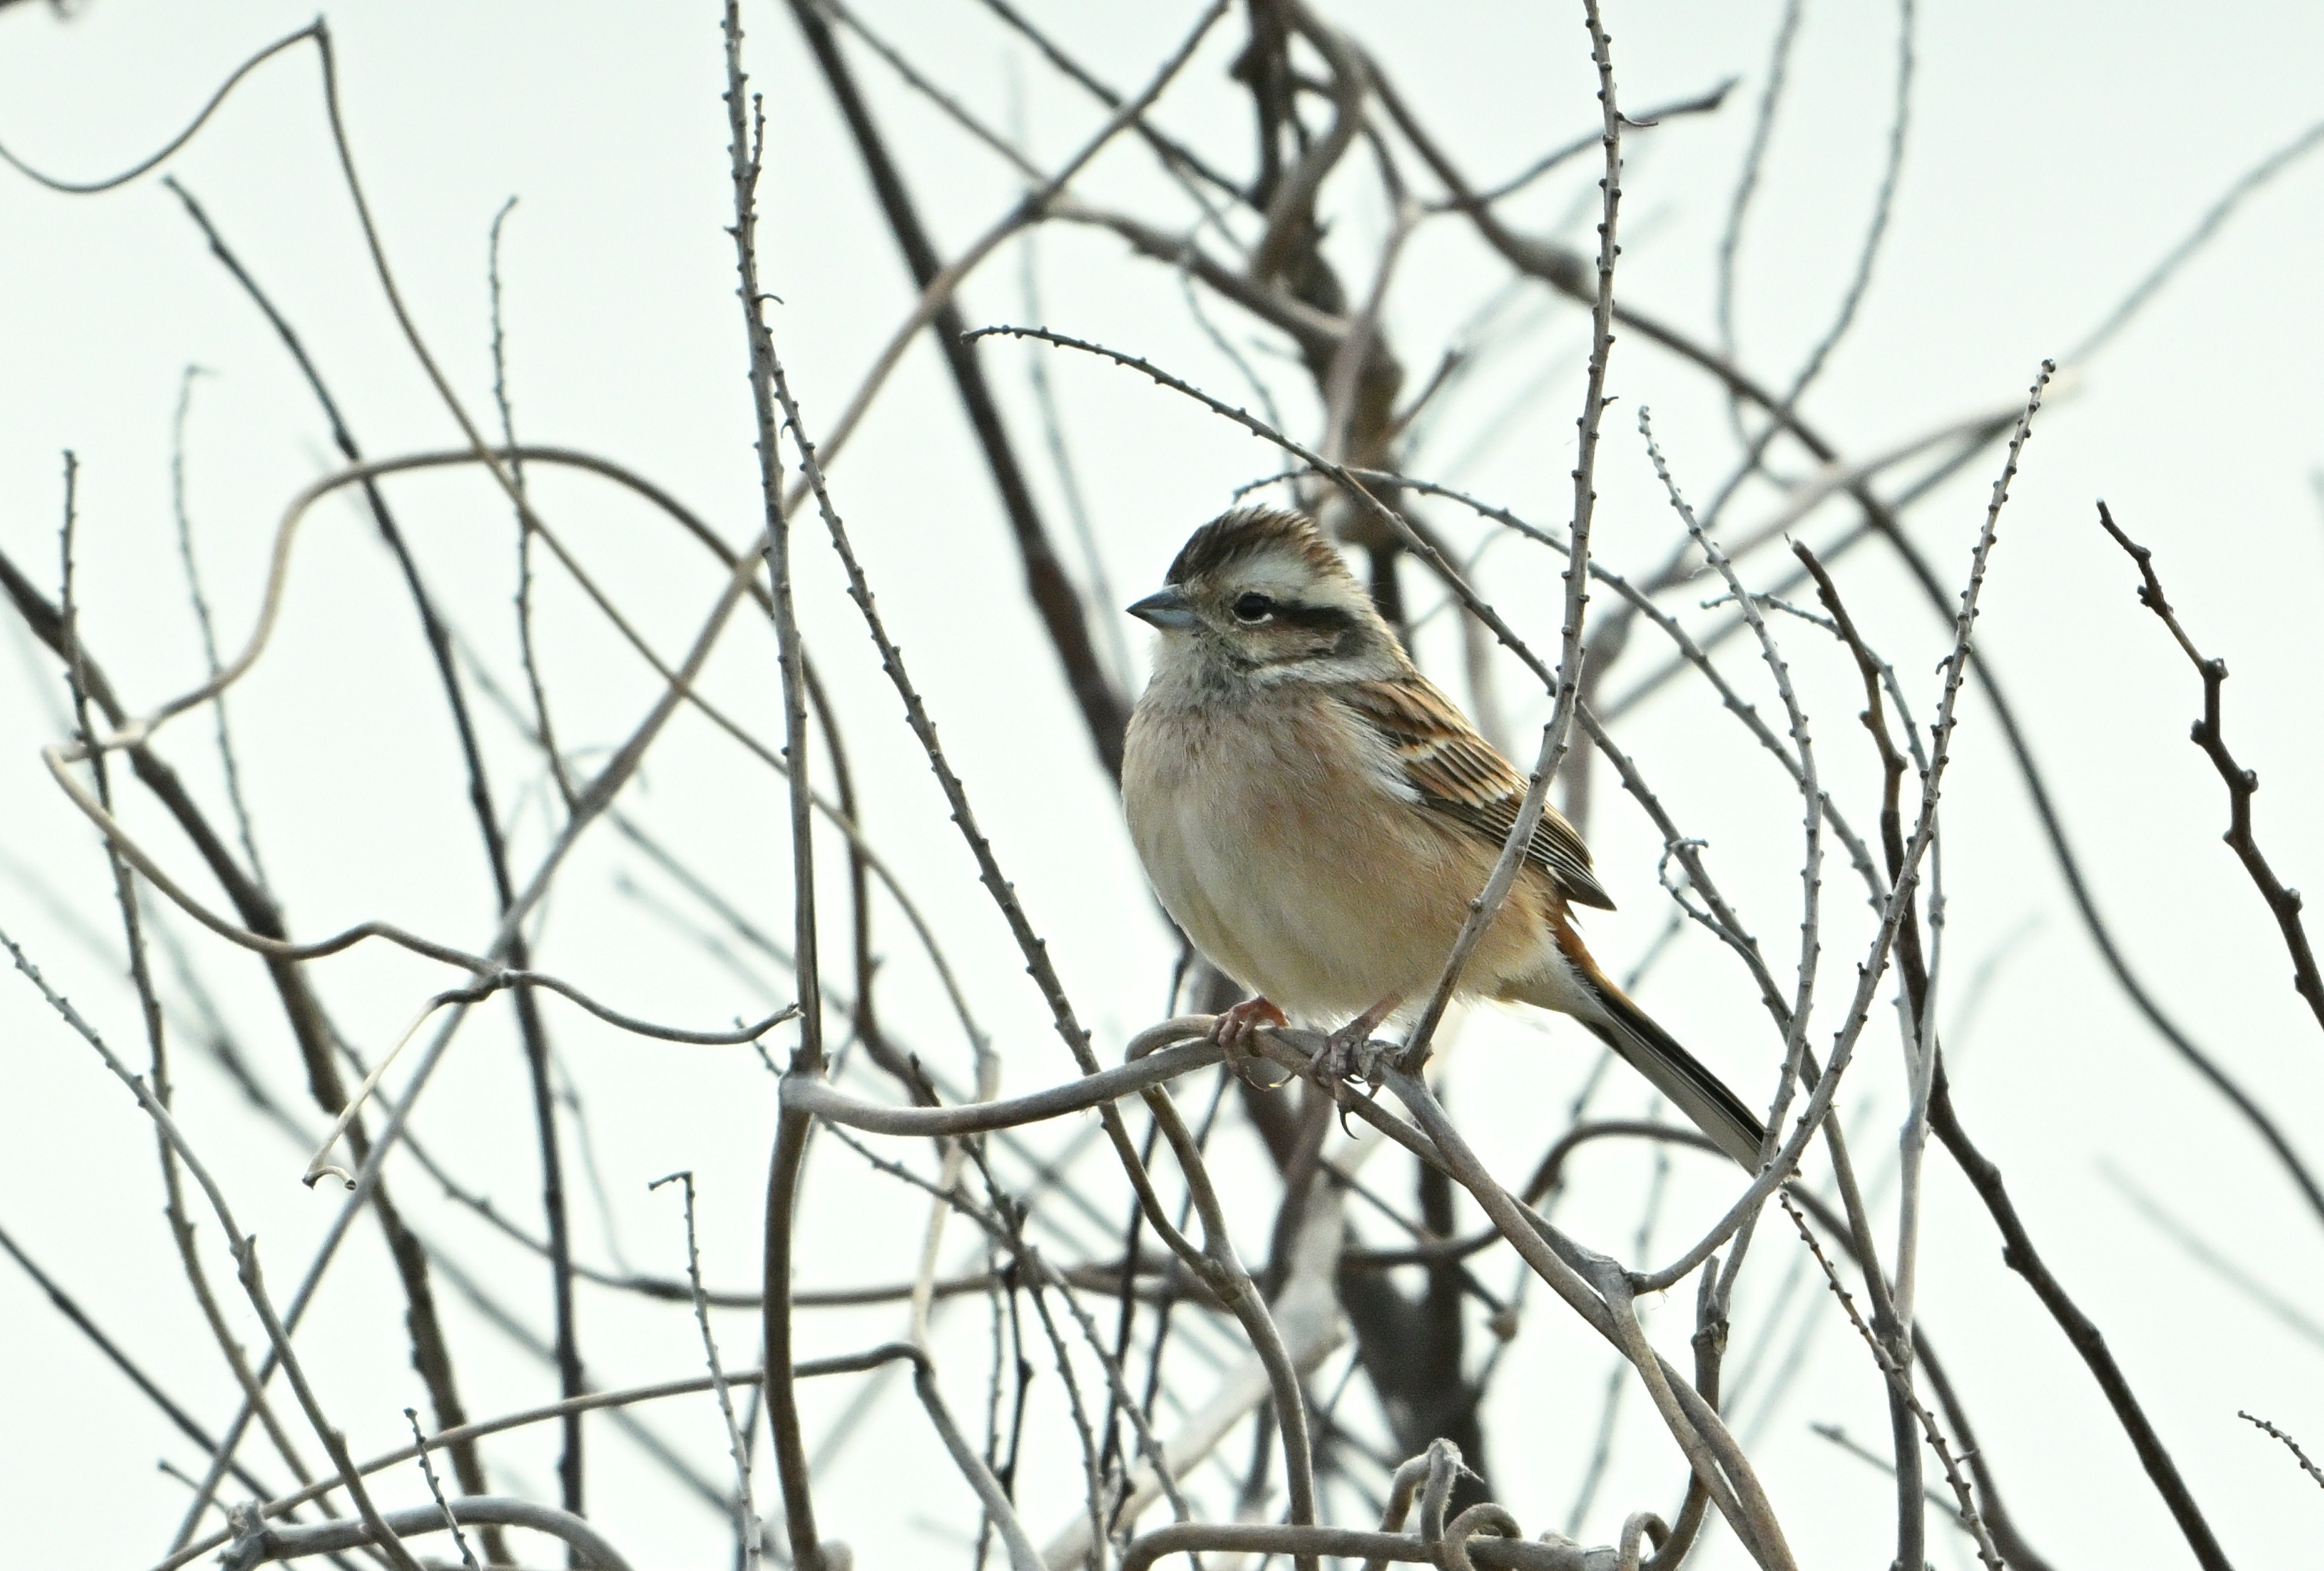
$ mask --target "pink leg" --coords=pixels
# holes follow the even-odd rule
[[[1289,1022],[1281,1010],[1263,995],[1255,995],[1230,1007],[1215,1018],[1211,1036],[1222,1047],[1231,1064],[1249,1057],[1252,1050],[1251,1036],[1260,1025],[1286,1026]]]

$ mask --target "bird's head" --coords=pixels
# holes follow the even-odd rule
[[[1165,587],[1127,608],[1161,631],[1156,660],[1156,676],[1259,686],[1283,682],[1377,679],[1399,673],[1407,663],[1397,640],[1335,549],[1305,515],[1286,511],[1252,508],[1231,511],[1201,527],[1188,539],[1167,571]]]

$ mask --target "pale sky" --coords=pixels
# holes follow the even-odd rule
[[[2324,1045],[2270,917],[2220,837],[2227,796],[2188,734],[2200,687],[2094,520],[2102,496],[2161,572],[2205,653],[2227,660],[2230,745],[2257,772],[2256,831],[2284,883],[2324,889],[2313,674],[2324,667],[2324,156],[2255,191],[2093,360],[2069,368],[2028,445],[1982,601],[1979,626],[2116,939],[2168,1012],[2324,1163]],[[335,465],[327,427],[279,344],[158,179],[173,174],[295,323],[369,455],[463,445],[396,327],[363,245],[302,45],[266,63],[164,169],[100,196],[67,197],[0,168],[0,550],[54,586],[62,451],[78,455],[83,631],[134,712],[198,686],[204,673],[171,521],[171,427],[192,365],[183,486],[221,643],[248,635],[284,506]],[[408,309],[460,400],[495,430],[485,273],[487,231],[512,195],[501,261],[516,429],[529,441],[589,449],[660,485],[728,541],[761,526],[746,361],[735,299],[717,13],[709,6],[348,6],[328,12],[353,152]],[[2324,1448],[2324,1224],[2224,1104],[2138,1015],[2105,972],[2032,814],[1989,709],[1966,698],[1945,781],[1943,1020],[1963,1115],[2060,1276],[2102,1329],[2232,1558],[2282,1561],[2324,1510],[2290,1455],[2235,1416],[2239,1408]],[[2324,11],[2299,5],[1930,6],[1915,16],[1909,151],[1855,330],[1803,402],[1852,460],[2021,400],[2045,356],[2065,358],[2239,178],[2324,116]],[[834,495],[1009,874],[1103,1056],[1158,1016],[1176,943],[1146,892],[949,384],[924,335],[832,473]],[[379,916],[463,947],[494,925],[463,773],[408,598],[368,520],[334,499],[297,538],[280,626],[230,706],[262,852],[301,938]],[[128,1097],[24,984],[0,984],[0,1224],[208,1426],[235,1401],[160,1218],[152,1133]],[[2184,1547],[2062,1336],[1999,1253],[1975,1196],[1933,1157],[1921,1300],[2015,1516],[2061,1567],[2188,1563]],[[692,1167],[701,1187],[705,1271],[747,1288],[757,1271],[772,1084],[747,1049],[672,1047],[622,1036],[552,1002],[549,1028],[588,1114],[603,1208],[574,1178],[579,1253],[674,1275],[684,1261],[676,1198],[644,1186]],[[149,1565],[166,1548],[200,1459],[13,1264],[0,1264],[0,1452],[12,1559]],[[1780,385],[1827,326],[1856,263],[1895,91],[1895,8],[1807,0],[1735,300],[1738,356]],[[769,319],[819,436],[916,294],[786,7],[743,11],[769,166],[761,194]],[[1045,353],[1112,602],[1089,608],[1143,679],[1145,633],[1105,624],[1151,587],[1184,533],[1276,470],[1273,450],[1130,372],[1002,340],[982,349],[1060,551],[1078,576],[1065,494],[1040,435],[1028,356]],[[0,144],[47,174],[93,180],[143,159],[246,57],[312,18],[300,5],[0,11]],[[1717,245],[1764,82],[1780,5],[1631,6],[1609,11],[1626,107],[1686,97],[1739,77],[1723,108],[1631,138],[1618,297],[1713,339]],[[798,530],[801,619],[847,730],[863,818],[936,931],[1022,1093],[1073,1071],[971,867],[811,515]],[[1323,6],[1481,184],[1596,123],[1579,7]],[[57,733],[55,666],[11,627],[0,669],[0,921],[134,1064],[144,1066],[134,995],[120,982],[106,865],[39,758]],[[1439,409],[1409,468],[1563,529],[1586,315],[1537,291],[1519,291],[1477,342],[1483,367]],[[593,829],[558,883],[539,963],[640,1014],[715,1030],[791,996],[778,973],[757,986],[660,914],[705,918],[610,824]],[[1618,731],[1788,979],[1799,923],[1797,799],[1698,682],[1628,714]],[[1884,1564],[1894,1545],[1889,1486],[1807,1430],[1828,1423],[1879,1450],[1887,1434],[1877,1374],[1823,1308],[1799,1376],[1780,1404],[1736,1418],[1803,1565]],[[621,810],[702,868],[753,922],[788,932],[790,896],[780,781],[687,714],[651,754]],[[1597,549],[1611,567],[1648,570],[1678,530],[1645,458],[1642,406],[1698,501],[1718,489],[1736,450],[1724,399],[1692,368],[1626,333],[1613,354]],[[1504,1500],[1531,1532],[1564,1527],[1606,1379],[1604,1351],[1537,1292],[1489,1409]],[[1188,316],[1177,277],[1086,229],[1045,228],[1037,243],[1047,326],[1147,356],[1234,402],[1250,388]],[[831,1466],[819,1503],[866,1566],[949,1554],[974,1508],[899,1384]],[[864,0],[868,21],[1053,167],[1103,121],[974,4]],[[666,654],[684,647],[718,582],[695,544],[635,500],[585,477],[537,474],[535,500],[641,633]],[[390,483],[389,500],[447,611],[512,695],[514,553],[508,508],[475,473],[441,471]],[[175,1069],[189,1130],[287,1296],[337,1207],[190,1043]],[[410,1371],[401,1307],[375,1230],[361,1224],[300,1334],[358,1455],[403,1437]],[[538,1224],[538,1163],[521,1058],[504,1011],[479,1015],[430,1086],[421,1139],[529,1228]],[[1515,1181],[1596,1058],[1569,1023],[1472,1016],[1449,1056],[1447,1096],[1480,1151]],[[542,568],[541,654],[562,740],[586,767],[627,734],[659,684],[571,584]],[[947,255],[1008,208],[1022,184],[863,50],[850,55]],[[802,1286],[908,1276],[925,1204],[817,1148],[802,1224]],[[1708,1061],[1763,1101],[1775,1041],[1740,967],[1689,931],[1639,996]],[[641,1566],[724,1563],[726,1529],[592,1419],[592,1519]],[[1412,240],[1382,319],[1416,384],[1506,272],[1456,219]],[[1779,617],[1827,783],[1868,832],[1877,772],[1843,655],[1814,628]],[[1590,940],[1618,975],[1655,942],[1660,836],[1601,771],[1589,833],[1617,911]],[[594,1384],[680,1378],[700,1367],[690,1320],[676,1307],[585,1291],[583,1353]],[[370,945],[311,967],[335,1021],[376,1053],[455,973]],[[1926,725],[1949,633],[1886,556],[1857,552],[1839,568]],[[1225,77],[1246,25],[1239,9],[1198,52],[1154,117],[1229,171],[1250,160],[1248,97]],[[262,1079],[318,1125],[263,973],[175,921]],[[414,1167],[390,1165],[416,1224],[547,1327],[547,1280]],[[1028,8],[1126,91],[1183,37],[1189,6]],[[1674,1503],[1680,1464],[1633,1393],[1585,1539]],[[891,906],[881,1010],[947,1077],[969,1058],[932,971]],[[472,1413],[549,1400],[555,1375],[440,1289]],[[1885,989],[1843,1103],[1861,1163],[1893,1156],[1903,1072]],[[1629,1147],[1588,1158],[1559,1220],[1628,1254],[1652,1158]],[[711,662],[703,689],[759,737],[779,735],[772,637],[746,610]],[[549,843],[539,755],[478,696],[496,795],[528,868]],[[1954,587],[2000,465],[1980,456],[1910,515],[1914,538]],[[1827,862],[1819,1034],[1828,1043],[1872,929],[1835,849]],[[1537,649],[1555,641],[1555,565],[1520,541],[1497,543],[1479,580]],[[1154,159],[1120,140],[1072,188],[1183,232],[1192,215]],[[1319,437],[1315,397],[1277,339],[1230,305],[1208,312],[1281,398],[1291,435]],[[1351,288],[1365,288],[1384,226],[1362,156],[1326,189]],[[2121,1173],[2310,1321],[2304,1336],[2141,1216]],[[1686,1157],[1646,1255],[1665,1259],[1731,1198],[1730,1176]],[[1586,159],[1512,202],[1526,231],[1585,245]],[[1028,1524],[1044,1539],[1073,1511],[1072,1431],[1050,1401]],[[1800,1255],[1779,1216],[1747,1271],[1731,1373]],[[1028,318],[1021,249],[1006,248],[965,286],[972,326]],[[938,1322],[948,1392],[982,1423],[981,1310]],[[643,1415],[709,1477],[723,1478],[724,1436],[706,1400]],[[229,823],[206,715],[173,721],[157,744]],[[487,1448],[501,1488],[553,1498],[553,1431]],[[802,1321],[809,1356],[898,1335],[900,1308]],[[217,897],[171,825],[124,785],[129,822],[204,900]],[[1547,710],[1513,660],[1496,667],[1513,733],[1527,740]],[[1765,714],[1779,713],[1765,669],[1740,642],[1720,657]],[[1466,551],[1489,527],[1446,503],[1422,512]],[[1461,670],[1447,617],[1417,647],[1448,686]],[[1692,1298],[1674,1294],[1648,1329],[1683,1356]],[[1618,693],[1664,657],[1636,641],[1607,684]],[[1932,1511],[1932,1559],[1967,1565],[1968,1544]],[[730,1362],[755,1355],[747,1315],[717,1322]],[[1830,505],[1796,527],[1821,546],[1854,521]],[[831,954],[844,953],[844,879],[825,885]],[[1771,487],[1747,490],[1731,534],[1774,515]],[[1635,1079],[1609,1084],[1605,1110],[1643,1113]],[[811,1438],[848,1394],[807,1398]],[[1713,587],[1664,597],[1692,625]],[[1743,568],[1756,586],[1788,566],[1779,549]],[[1745,1564],[1729,1536],[1692,1564]]]

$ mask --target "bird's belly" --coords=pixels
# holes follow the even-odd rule
[[[1159,898],[1195,946],[1229,975],[1305,1021],[1333,1024],[1385,999],[1408,999],[1434,986],[1471,897],[1483,883],[1492,855],[1431,821],[1427,809],[1388,797],[1370,781],[1318,768],[1293,734],[1268,726],[1213,729],[1204,744],[1173,751],[1167,775],[1128,800],[1134,839]],[[1526,918],[1513,910],[1495,928],[1497,940]]]

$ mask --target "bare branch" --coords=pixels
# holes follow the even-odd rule
[[[2221,694],[2228,672],[2225,660],[2204,658],[2180,623],[2152,563],[2152,551],[2135,543],[2115,523],[2105,501],[2097,505],[2101,526],[2135,562],[2143,578],[2137,597],[2164,623],[2200,678],[2203,688],[2203,713],[2193,727],[2191,738],[2210,760],[2228,791],[2231,821],[2224,838],[2236,855],[2275,919],[2294,966],[2293,985],[2324,1028],[2324,980],[2303,925],[2301,895],[2281,883],[2254,838],[2250,807],[2259,781],[2256,772],[2240,766],[2225,741],[2221,722]]]

